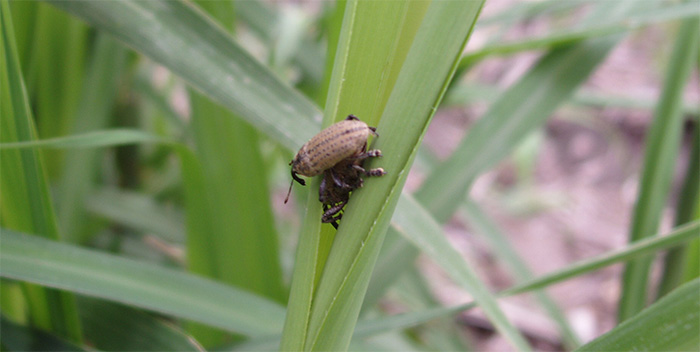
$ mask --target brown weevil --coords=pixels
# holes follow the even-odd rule
[[[292,180],[285,202],[287,202],[295,180],[303,186],[306,182],[297,175],[312,177],[323,173],[324,177],[319,188],[319,199],[324,206],[324,213],[321,222],[333,224],[337,229],[337,222],[343,214],[339,214],[349,199],[350,192],[363,186],[362,175],[379,176],[386,174],[382,168],[366,170],[363,167],[364,160],[370,157],[380,157],[382,153],[378,150],[367,150],[367,140],[370,134],[377,136],[376,129],[361,121],[353,115],[349,115],[345,120],[336,123],[323,130],[302,146],[297,154],[290,163]]]

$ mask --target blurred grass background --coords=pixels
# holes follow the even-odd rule
[[[262,2],[258,1],[40,2],[2,0],[1,5],[2,50],[0,70],[0,252],[3,350],[347,350],[563,350],[698,349],[700,233],[700,95],[699,80],[700,4],[696,1],[410,1]],[[294,190],[293,204],[281,204],[289,181],[288,162],[301,145],[323,127],[352,113],[378,129],[380,137],[372,142],[385,156],[372,162],[390,172],[354,194],[339,231],[321,223],[316,180]]]

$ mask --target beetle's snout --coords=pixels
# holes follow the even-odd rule
[[[297,174],[297,172],[292,169],[291,174],[293,179],[299,183],[303,186],[305,186],[306,185],[305,180],[301,179]]]

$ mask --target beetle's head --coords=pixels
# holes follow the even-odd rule
[[[291,175],[293,179],[290,184],[289,190],[284,202],[286,204],[288,201],[294,181],[296,181],[303,186],[305,186],[306,185],[305,180],[301,179],[297,174],[295,170],[296,163],[294,162],[298,159],[294,159],[288,164],[292,166],[291,171]]]

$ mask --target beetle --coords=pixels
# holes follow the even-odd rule
[[[361,175],[380,176],[386,174],[382,168],[366,170],[362,167],[364,160],[370,157],[380,157],[382,153],[378,150],[367,150],[367,140],[370,135],[378,136],[375,127],[371,127],[352,114],[344,120],[336,123],[324,129],[302,146],[290,164],[292,179],[285,202],[286,204],[295,180],[303,186],[307,183],[298,175],[309,177],[324,174],[319,191],[319,199],[324,205],[324,214],[321,222],[331,222],[337,229],[337,222],[340,218],[340,212],[349,199],[350,192],[362,186],[363,182]]]

